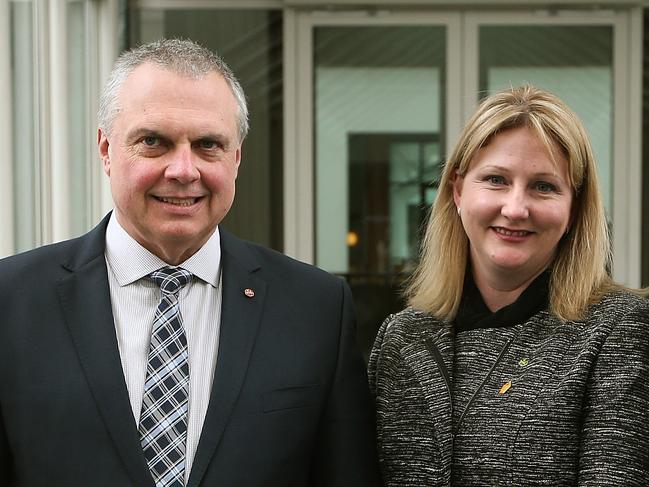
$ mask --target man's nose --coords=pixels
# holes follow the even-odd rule
[[[194,156],[190,146],[180,145],[173,152],[170,156],[171,159],[165,171],[165,176],[169,179],[174,179],[184,184],[190,183],[200,178],[200,173],[196,166]]]
[[[529,218],[529,198],[524,188],[512,188],[505,196],[501,210],[502,215],[511,220],[519,220]]]

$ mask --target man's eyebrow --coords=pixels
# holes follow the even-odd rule
[[[129,142],[139,139],[143,137],[155,137],[164,139],[166,137],[159,132],[153,129],[145,128],[138,128],[127,134],[126,140]]]
[[[220,133],[206,132],[195,137],[191,139],[196,142],[203,141],[207,140],[217,142],[225,147],[229,146],[232,141],[232,138],[226,135]]]

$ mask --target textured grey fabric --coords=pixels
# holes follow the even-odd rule
[[[649,486],[649,301],[621,291],[613,293],[591,308],[584,322],[562,322],[545,311],[538,312],[525,323],[501,330],[491,336],[479,330],[465,342],[463,333],[457,350],[469,350],[469,355],[460,354],[458,377],[472,393],[463,390],[453,401],[453,376],[456,345],[452,325],[410,308],[388,318],[379,331],[369,364],[370,385],[376,400],[378,449],[386,485],[395,487],[456,485],[465,487],[499,485],[524,486]],[[473,364],[467,359],[478,346],[477,336],[484,347],[494,346],[487,360]],[[501,386],[510,380],[512,385],[505,393],[500,393]],[[467,380],[471,371],[476,371],[474,381]]]

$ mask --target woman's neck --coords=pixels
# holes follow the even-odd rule
[[[483,298],[485,304],[491,312],[495,312],[502,308],[511,304],[516,301],[521,294],[538,275],[542,273],[544,268],[537,273],[532,275],[523,281],[514,278],[510,275],[506,276],[493,276],[487,277],[472,269],[474,281]]]

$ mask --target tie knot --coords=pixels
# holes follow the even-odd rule
[[[150,278],[158,285],[164,294],[177,294],[181,288],[191,281],[192,274],[188,271],[179,267],[171,267],[167,266],[157,270],[150,274]]]

